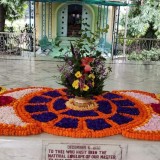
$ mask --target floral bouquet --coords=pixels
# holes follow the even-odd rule
[[[61,76],[62,86],[63,84],[67,88],[70,93],[76,96],[88,97],[93,95],[97,95],[101,93],[103,89],[105,79],[108,77],[108,74],[111,70],[112,69],[108,68],[108,72],[106,70],[105,63],[104,59],[100,56],[93,57],[91,56],[83,56],[77,52],[76,53],[73,57],[65,58],[65,64],[59,68],[60,74],[61,72]]]
[[[102,32],[106,32],[108,30],[108,26],[104,29],[98,30],[98,31],[94,33],[90,32],[88,37],[88,33],[82,34],[80,38],[76,40],[74,44],[71,43],[71,49],[70,47],[71,56],[65,56],[64,60],[64,64],[60,66],[58,66],[60,73],[61,84],[65,86],[68,90],[68,92],[72,95],[80,97],[84,97],[86,98],[95,95],[101,94],[103,90],[104,84],[105,79],[106,79],[111,71],[111,67],[106,67],[105,60],[101,55],[101,52],[96,49],[97,47],[97,39]],[[89,32],[88,31],[87,28],[85,31]]]

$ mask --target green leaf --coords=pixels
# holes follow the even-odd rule
[[[55,46],[59,47],[61,42],[63,41],[60,40],[55,42]]]
[[[59,52],[61,52],[65,49],[61,48],[60,47]]]

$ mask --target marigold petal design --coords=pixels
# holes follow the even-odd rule
[[[128,92],[121,92],[127,95],[131,96],[141,101],[146,104],[156,103],[156,104],[160,102],[157,100],[157,99],[145,94],[143,93],[145,92],[136,93],[138,92],[130,91],[131,92],[127,91]]]
[[[98,101],[98,107],[99,105],[98,109],[99,111],[106,114],[110,114],[112,109],[112,108],[109,102],[107,101]]]
[[[17,99],[21,98],[27,94],[39,91],[45,89],[42,87],[32,87],[30,88],[21,88],[9,90],[2,95],[5,96],[9,96],[14,98]]]
[[[55,91],[51,91],[44,93],[44,95],[49,96],[55,98],[53,97],[58,97],[62,96],[58,91],[54,90]]]
[[[77,128],[78,124],[78,119],[74,118],[63,118],[63,119],[55,124],[55,126],[63,128]]]
[[[9,104],[3,103],[3,105],[0,109],[0,135],[3,135],[8,136],[6,135],[13,136],[20,136],[33,135],[38,134],[42,132],[42,130],[40,126],[33,122],[29,123],[23,120],[22,117],[18,116],[17,111],[13,106],[17,104],[18,100],[28,94],[40,91],[45,89],[47,88],[41,87],[30,87],[26,88],[22,88],[12,89],[4,92],[1,96],[7,97],[11,100],[10,102],[8,101]],[[2,104],[2,101],[1,102]]]
[[[94,116],[98,116],[98,113],[97,113],[93,111],[81,111],[81,112],[73,110],[69,110],[63,113],[64,114],[77,117],[81,117]]]
[[[27,123],[23,122],[15,113],[14,109],[12,107],[8,106],[4,107],[1,107],[0,110],[0,123],[12,125],[21,126],[26,126]]]
[[[46,105],[26,105],[25,108],[26,111],[30,113],[31,113],[37,112],[48,111],[48,109]]]
[[[121,107],[126,106],[134,106],[135,104],[129,100],[113,100],[113,103],[117,104],[116,105]]]
[[[131,121],[134,119],[126,116],[123,116],[119,114],[116,114],[110,118],[109,119],[115,122],[120,125],[123,124],[131,122]]]
[[[160,116],[157,109],[160,103],[160,99],[157,98],[156,94],[151,93],[143,91],[133,90],[126,90],[122,91],[114,91],[114,93],[119,93],[124,96],[125,94],[131,100],[137,100],[140,106],[142,103],[145,104],[146,108],[147,112],[148,110],[149,117],[145,114],[144,113],[144,117],[146,117],[143,123],[140,124],[127,130],[123,130],[122,133],[122,135],[129,138],[141,139],[146,140],[160,140],[160,127],[159,129]]]
[[[32,98],[29,102],[30,103],[45,103],[51,101],[51,99],[49,98],[44,97],[40,96],[36,96]]]
[[[151,106],[154,111],[155,112],[159,114],[160,114],[160,103],[158,104],[151,104]]]
[[[113,99],[118,98],[122,98],[122,96],[112,93],[108,92],[102,96],[104,97],[104,98],[112,100]]]
[[[117,112],[118,113],[124,113],[132,115],[139,115],[139,111],[138,108],[134,108],[122,107],[118,107]]]
[[[76,111],[70,108],[66,108],[65,103],[71,96],[67,95],[66,89],[55,89],[39,87],[40,88],[27,88],[15,89],[8,91],[4,92],[1,96],[9,96],[14,99],[9,105],[0,107],[0,135],[22,135],[37,134],[42,132],[42,129],[45,132],[57,135],[65,136],[78,137],[101,137],[108,136],[121,133],[126,137],[142,139],[155,140],[160,140],[160,134],[159,121],[160,117],[159,112],[159,108],[160,100],[156,98],[155,94],[146,92],[138,91],[119,91],[107,92],[101,95],[96,96],[91,98],[98,104],[99,107],[93,110],[85,111]],[[136,97],[129,95],[125,94],[125,92],[130,92],[135,93]],[[143,102],[142,98],[136,98],[139,94],[140,97],[144,97],[146,96],[148,100]],[[9,111],[4,112],[5,107],[12,112],[12,116],[8,116]],[[157,103],[145,103],[150,99]],[[8,119],[10,117],[16,117],[18,118]]]
[[[49,112],[45,113],[37,114],[32,115],[32,118],[38,121],[43,122],[48,122],[58,117],[54,114],[55,113]]]
[[[14,100],[15,99],[9,96],[0,96],[0,106],[4,106],[9,104],[13,102]]]
[[[135,100],[131,100],[127,97],[119,95],[120,94],[110,93],[109,100],[102,95],[93,97],[91,98],[96,101],[100,108],[94,110],[88,111],[76,111],[65,107],[65,103],[70,97],[64,93],[60,96],[56,97],[52,97],[45,94],[45,93],[51,92],[56,90],[48,89],[49,91],[46,90],[37,92],[38,93],[29,94],[23,98],[19,102],[14,108],[20,110],[18,112],[20,117],[29,122],[34,122],[40,124],[43,130],[48,133],[59,135],[77,137],[100,137],[112,135],[120,133],[126,128],[130,128],[136,126],[144,121],[146,117],[143,117],[143,115],[148,113],[145,108],[142,108],[143,104],[139,105]],[[46,105],[49,111],[40,111],[31,113],[24,107],[28,105],[33,108],[40,105]],[[87,120],[92,120],[92,122],[102,122],[101,126],[96,130],[87,127]],[[49,102],[47,101],[42,103],[33,97],[39,97],[43,99],[51,97]],[[119,107],[130,108],[135,108],[132,110],[128,109],[127,111],[123,109],[123,112],[118,114]],[[62,89],[56,89],[57,92],[61,92],[62,94]],[[139,111],[139,114],[137,111],[135,115],[136,107]],[[31,100],[33,100],[37,103],[31,103]],[[96,131],[103,133],[101,134],[97,133]],[[71,125],[72,121],[74,124],[73,126]],[[104,94],[105,96],[108,92]],[[86,127],[88,128],[86,132]],[[103,130],[101,132],[100,128]],[[120,103],[118,106],[118,102]],[[115,100],[117,103],[116,105]]]
[[[136,131],[152,131],[150,130],[155,131],[160,130],[160,116],[153,114],[151,119],[143,125],[134,129]]]
[[[104,119],[100,119],[92,120],[88,119],[86,120],[87,126],[88,128],[94,130],[102,130],[108,128],[112,127],[111,126],[110,124],[106,123]]]
[[[65,100],[61,98],[62,99],[58,99],[54,102],[53,107],[54,109],[58,111],[59,110],[65,109],[66,107],[65,102],[67,101]]]

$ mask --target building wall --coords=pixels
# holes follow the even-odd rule
[[[36,4],[36,35],[38,39],[41,39],[42,33],[42,3],[38,2]],[[56,28],[57,22],[56,17],[57,19],[56,14],[56,10],[60,4],[54,3],[52,3],[52,37],[53,39],[56,38]],[[49,18],[48,13],[47,11],[49,10],[49,3],[47,3],[46,6],[46,32],[48,35],[48,19],[49,21],[48,16]]]
[[[66,4],[64,3],[52,3],[52,33],[51,38],[55,39],[57,36],[57,31],[58,31],[57,27],[58,18],[60,18],[56,16],[58,15],[58,10]],[[36,4],[36,33],[37,39],[41,39],[42,35],[42,3],[38,2]],[[92,25],[91,30],[94,32],[97,28],[98,9],[97,5],[90,5],[86,4],[85,6],[92,12],[93,19],[92,20]],[[111,43],[112,39],[112,35],[113,17],[113,7],[108,7],[108,19],[109,29],[106,40],[110,43]],[[47,3],[46,6],[46,34],[48,34],[48,21],[49,21],[48,17],[49,3]]]

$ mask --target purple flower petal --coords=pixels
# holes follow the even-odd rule
[[[43,122],[48,122],[56,118],[57,118],[57,114],[56,116],[55,114],[51,112],[46,112],[48,113],[36,114],[32,115],[32,118],[38,121]]]
[[[58,122],[55,124],[55,126],[63,128],[77,128],[78,124],[78,119],[74,118],[64,118],[62,119]]]
[[[96,130],[100,130],[108,128],[112,127],[111,126],[111,125],[107,123],[104,119],[98,118],[100,119],[96,119],[94,120],[88,119],[86,120],[87,126],[89,129]]]
[[[46,103],[52,100],[50,99],[52,98],[48,98],[40,96],[36,96],[32,98],[29,102],[30,103]]]
[[[66,104],[66,100],[63,99],[63,98],[59,98],[61,99],[58,99],[54,102],[53,107],[54,109],[58,111],[59,110],[65,109],[66,107],[65,102]]]
[[[28,105],[26,106],[25,107],[26,111],[30,113],[38,112],[47,111],[48,111],[48,109],[46,105]]]
[[[115,122],[120,125],[127,123],[128,123],[134,119],[129,117],[128,117],[120,115],[121,114],[116,114],[114,115],[110,118],[109,119]]]

